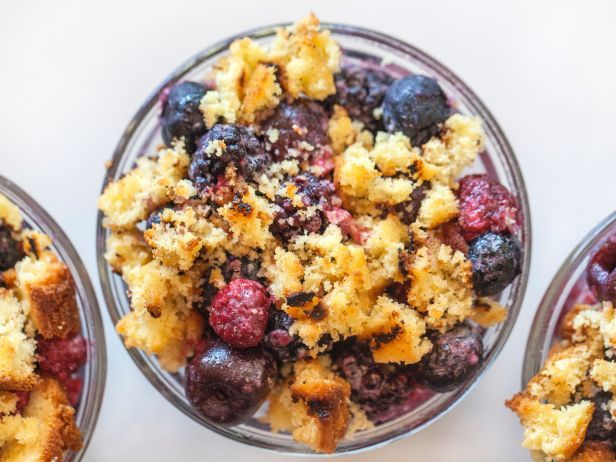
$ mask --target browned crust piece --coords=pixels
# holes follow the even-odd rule
[[[574,455],[569,462],[616,462],[616,457],[613,451],[607,443],[595,441],[589,441],[584,444]]]
[[[316,438],[313,442],[313,449],[323,453],[333,453],[338,443],[345,435],[349,420],[348,400],[350,395],[350,385],[345,381],[337,377],[333,380],[313,381],[297,381],[290,386],[293,401],[303,401],[308,415],[315,418],[318,430]]]
[[[46,271],[37,278],[24,284],[24,294],[29,303],[29,314],[38,332],[46,339],[57,337],[64,338],[79,331],[80,327],[79,315],[75,293],[75,283],[69,270],[65,264],[55,260],[46,265]]]
[[[40,383],[31,393],[29,402],[24,411],[22,417],[15,416],[6,419],[21,419],[24,426],[37,433],[33,435],[21,436],[22,441],[12,440],[4,445],[0,453],[0,457],[3,462],[53,462],[61,460],[67,450],[79,450],[82,446],[81,434],[75,422],[75,410],[69,403],[66,395],[60,384],[55,379],[48,377],[43,377]],[[0,420],[0,432],[4,422]],[[34,422],[36,425],[28,425]]]

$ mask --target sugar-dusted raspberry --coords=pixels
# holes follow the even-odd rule
[[[513,234],[517,231],[520,223],[520,214],[514,197],[503,185],[483,174],[467,175],[461,179],[458,193],[460,214],[459,221],[462,228],[464,237],[469,241],[488,231],[499,233],[507,231]]]
[[[66,339],[57,338],[49,339],[39,338],[37,341],[37,350],[36,354],[38,363],[41,371],[53,375],[63,382],[69,379],[71,375],[84,365],[87,359],[87,343],[85,339],[79,335],[74,336]]]
[[[209,312],[209,323],[218,336],[230,345],[237,348],[247,348],[257,346],[264,335],[268,320],[271,301],[264,287],[258,282],[246,279],[235,279],[217,292],[212,302]]]

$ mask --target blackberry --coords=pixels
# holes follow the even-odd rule
[[[0,271],[4,271],[13,267],[24,255],[22,245],[12,237],[12,233],[10,228],[0,225]]]
[[[287,241],[302,233],[317,233],[322,231],[328,223],[327,217],[322,208],[327,205],[332,195],[336,189],[331,181],[323,179],[318,179],[306,172],[293,178],[292,182],[297,188],[296,194],[301,198],[304,207],[300,208],[296,207],[289,198],[277,196],[274,201],[279,208],[270,227],[272,234],[282,240]],[[321,209],[317,209],[309,217],[306,213],[306,207],[321,205]]]
[[[350,345],[345,341],[341,346],[336,346],[332,355],[339,374],[348,382],[352,390],[352,400],[360,406],[371,420],[376,419],[380,415],[387,413],[391,407],[402,403],[408,398],[415,384],[413,367],[388,364],[379,364],[374,362],[370,351],[366,344],[355,342]]]
[[[221,268],[223,277],[227,283],[239,278],[262,282],[258,274],[260,270],[260,265],[258,260],[251,260],[245,257],[237,257],[227,253],[227,257]]]
[[[434,79],[420,75],[410,75],[394,82],[389,88],[383,102],[383,120],[385,128],[389,133],[401,132],[410,138],[413,146],[421,146],[433,136],[437,135],[440,131],[440,126],[449,116],[451,112],[446,95]]]
[[[206,90],[204,86],[194,82],[182,82],[171,89],[163,102],[163,108],[161,117],[162,135],[164,141],[167,146],[170,146],[173,139],[177,139],[184,137],[187,151],[190,153],[194,152],[196,145],[195,140],[206,131],[203,115],[199,108],[202,97],[205,95]]]
[[[374,117],[374,110],[380,107],[387,91],[394,80],[389,74],[377,69],[371,69],[352,65],[342,66],[341,71],[335,75],[336,94],[327,101],[331,106],[335,103],[344,107],[352,119],[362,122],[367,129],[373,132],[382,130],[382,122]]]
[[[595,406],[592,418],[586,433],[586,438],[589,440],[602,440],[613,439],[616,434],[616,421],[613,419],[608,407],[609,403],[612,398],[612,394],[604,391],[598,391],[594,398],[594,402]]]
[[[199,139],[197,149],[193,156],[188,172],[188,176],[195,184],[198,190],[203,191],[206,187],[215,185],[220,176],[224,175],[226,168],[230,165],[234,166],[240,176],[250,181],[255,181],[270,161],[270,157],[261,144],[259,140],[251,130],[243,126],[223,124],[216,124],[204,136]]]

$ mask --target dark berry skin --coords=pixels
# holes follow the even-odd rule
[[[234,279],[224,287],[220,289],[213,299],[209,311],[209,323],[218,336],[235,348],[247,348],[257,346],[263,338],[268,321],[271,301],[264,287],[258,282],[246,279]]]
[[[416,186],[411,193],[411,196],[409,200],[398,204],[394,206],[394,210],[398,215],[398,216],[403,223],[409,225],[415,222],[417,218],[421,204],[425,196],[427,191],[430,187],[429,183],[425,182],[420,185]]]
[[[152,228],[155,224],[159,224],[161,221],[161,216],[164,210],[173,208],[174,207],[169,204],[162,206],[151,212],[146,221],[145,228],[147,230]]]
[[[22,247],[20,243],[14,239],[13,239],[10,228],[0,225],[0,271],[4,271],[13,267],[24,255]]]
[[[373,132],[383,129],[381,121],[374,118],[373,114],[374,110],[380,107],[387,91],[394,80],[390,75],[380,70],[348,65],[342,68],[340,72],[335,75],[336,94],[328,100],[328,104],[338,104],[344,107],[352,119],[362,122],[367,129]]]
[[[352,390],[352,398],[366,413],[372,421],[380,415],[387,413],[392,406],[399,404],[407,398],[415,385],[412,367],[389,364],[378,364],[373,361],[370,349],[364,344],[356,343],[350,346],[340,346],[334,349],[333,358],[339,374],[347,380]]]
[[[164,141],[167,146],[170,146],[173,139],[179,139],[184,136],[186,143],[186,148],[189,153],[194,152],[196,145],[196,141],[206,130],[203,115],[199,108],[202,97],[205,95],[206,90],[204,86],[194,82],[183,82],[173,87],[168,94],[164,103],[161,117],[162,135]]]
[[[591,257],[587,269],[587,283],[594,294],[602,301],[611,301],[616,304],[616,235],[612,235],[597,249]]]
[[[616,422],[612,417],[608,407],[609,402],[612,398],[612,394],[608,392],[600,391],[594,396],[594,402],[595,406],[592,419],[587,429],[586,435],[586,439],[591,440],[601,440],[613,439],[616,434]]]
[[[261,347],[242,350],[237,350],[218,340],[210,340],[203,351],[197,354],[187,365],[185,388],[187,398],[191,404],[203,418],[215,424],[229,426],[240,424],[252,416],[267,397],[274,385],[277,374],[277,365],[272,356]]]
[[[318,179],[309,174],[305,173],[293,178],[292,182],[297,188],[296,194],[300,196],[305,208],[297,208],[289,198],[277,196],[275,202],[279,208],[270,227],[272,234],[285,242],[300,234],[308,233],[319,233],[325,228],[328,222],[326,214],[320,210],[316,210],[312,216],[307,217],[302,213],[306,207],[320,204],[326,206],[330,198],[335,191],[334,185],[328,180]]]
[[[466,324],[459,324],[444,333],[432,332],[429,337],[433,344],[432,351],[423,358],[419,365],[419,374],[423,382],[434,391],[441,392],[451,391],[465,382],[480,365],[483,353],[483,345],[481,336]]]
[[[194,182],[197,189],[202,191],[207,187],[215,184],[220,176],[224,175],[226,168],[230,165],[235,167],[238,174],[247,180],[252,181],[256,180],[271,160],[259,140],[251,130],[244,126],[224,124],[216,124],[204,136],[199,139],[197,149],[193,156],[188,172],[189,178]],[[215,153],[207,152],[210,142],[223,141],[222,155],[219,156]]]
[[[472,240],[469,245],[468,259],[472,262],[472,271],[473,285],[477,294],[483,296],[495,295],[505,289],[521,271],[521,263],[522,253],[517,239],[512,236],[488,232]]]
[[[278,131],[278,139],[271,143],[271,151],[276,160],[281,160],[285,158],[290,148],[301,149],[300,142],[305,142],[315,147],[328,144],[327,130],[328,126],[328,117],[321,104],[308,100],[297,100],[290,104],[285,102],[279,105],[273,115],[264,123],[263,132],[273,129]]]
[[[228,254],[226,259],[221,268],[222,273],[224,280],[228,283],[236,279],[247,279],[261,282],[258,275],[260,268],[259,260],[251,260],[245,257],[238,257]]]
[[[294,319],[282,310],[274,309],[270,313],[270,317],[263,341],[264,345],[271,351],[278,360],[285,361],[291,360],[295,358],[297,348],[302,344],[299,338],[290,334],[289,331],[294,321]]]
[[[411,143],[415,146],[421,145],[440,132],[439,125],[446,121],[451,112],[446,95],[434,79],[420,75],[411,75],[395,81],[389,88],[383,102],[383,120],[386,130],[391,133],[402,132],[411,139]]]

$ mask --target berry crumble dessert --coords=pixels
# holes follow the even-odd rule
[[[342,439],[411,411],[436,393],[452,391],[471,377],[483,361],[482,330],[507,319],[507,310],[494,298],[520,274],[522,254],[516,235],[522,221],[514,195],[488,174],[461,175],[485,148],[481,119],[460,115],[435,79],[421,75],[398,76],[385,66],[359,66],[343,59],[340,47],[312,14],[287,28],[281,28],[267,48],[248,38],[237,39],[203,82],[180,82],[162,92],[160,122],[163,144],[153,155],[140,157],[131,171],[107,184],[98,202],[108,234],[105,259],[125,281],[132,309],[116,326],[126,345],[156,356],[161,366],[171,372],[183,372],[187,399],[203,419],[217,425],[237,425],[255,416],[276,432],[287,432],[317,452],[332,453]]]
[[[559,322],[556,338],[541,371],[533,377],[524,390],[505,403],[518,415],[524,428],[523,446],[531,450],[537,461],[616,462],[616,402],[613,397],[616,387],[616,310],[616,235],[612,235],[592,253],[586,271],[586,282],[569,295],[567,303]]]
[[[73,279],[67,266],[49,249],[52,240],[47,236],[24,227],[19,209],[0,193],[0,461],[49,462],[62,460],[67,450],[78,450],[81,446],[81,435],[75,421],[75,407],[79,403],[82,386],[79,371],[88,358],[86,340],[80,336],[80,321]]]

